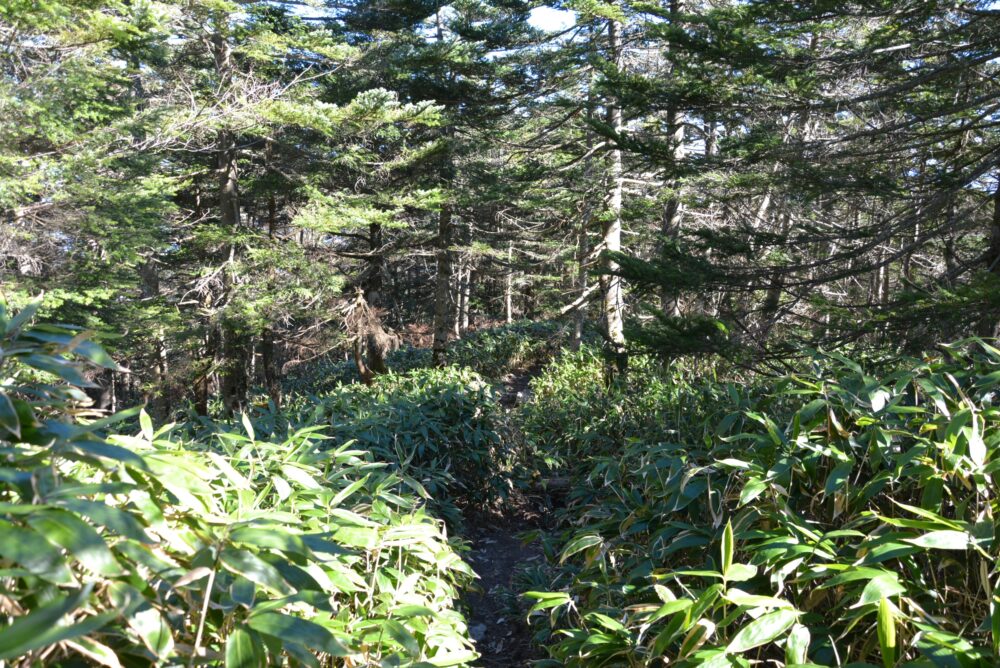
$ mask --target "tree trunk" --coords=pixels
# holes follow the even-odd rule
[[[603,301],[603,312],[606,343],[609,355],[607,378],[609,382],[626,372],[627,364],[623,326],[623,299],[621,278],[610,273],[603,273],[601,278]],[[617,272],[618,264],[607,254],[621,251],[623,179],[623,152],[617,147],[610,152],[610,182],[609,213],[603,225],[603,268],[605,272]],[[622,25],[614,20],[609,20],[608,27],[609,57],[614,68],[622,68],[623,56],[620,30]],[[611,98],[608,102],[608,124],[616,133],[622,130],[622,111],[618,100]]]
[[[505,322],[510,325],[513,321],[513,286],[514,282],[513,255],[513,242],[509,242],[507,252],[507,268],[504,281],[504,298]]]
[[[433,327],[433,339],[432,358],[435,366],[444,366],[446,362],[448,335],[450,285],[452,270],[449,246],[450,241],[452,212],[449,204],[444,204],[440,212],[436,254],[437,264]]]
[[[453,333],[456,339],[460,339],[462,334],[461,328],[463,280],[465,269],[465,261],[459,256],[455,263],[456,267],[453,273],[452,302],[454,309],[454,316],[452,324]]]
[[[679,181],[675,178],[669,180],[667,186],[671,191],[665,203],[661,223],[661,232],[664,244],[671,243],[679,234],[683,206],[677,192]],[[671,144],[674,171],[685,155],[683,118],[680,111],[672,104],[667,111],[667,125],[669,140]],[[664,287],[660,293],[662,311],[669,315],[679,315],[679,297],[676,290]],[[673,26],[678,22],[682,4],[680,0],[671,0],[670,5],[670,22]],[[668,42],[667,49],[671,48]]]
[[[467,260],[465,264],[464,271],[460,276],[460,297],[459,320],[459,328],[460,334],[464,335],[468,330],[470,325],[470,306],[473,275],[473,269],[471,261]]]
[[[160,390],[160,394],[155,397],[150,407],[154,416],[165,419],[169,416],[172,409],[168,384],[168,358],[164,327],[159,324],[152,333],[153,345],[153,365],[156,376],[156,387]],[[150,258],[138,267],[141,283],[141,297],[144,302],[157,300],[160,295],[160,287],[158,271],[154,260]]]
[[[274,406],[280,408],[282,399],[280,382],[274,342],[274,332],[268,327],[262,334],[260,345],[262,373],[265,388]]]
[[[588,206],[582,217],[578,232],[577,247],[577,260],[576,291],[581,302],[574,312],[574,330],[571,345],[572,350],[578,350],[581,346],[586,318],[588,279],[588,263],[590,259],[590,249],[588,241],[588,232],[591,221],[591,208]]]

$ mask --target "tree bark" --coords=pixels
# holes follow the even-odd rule
[[[467,260],[464,267],[464,271],[460,276],[460,296],[459,319],[459,331],[462,336],[468,331],[470,324],[470,306],[473,274],[473,270],[471,260]]]
[[[665,203],[661,223],[661,233],[663,237],[663,244],[671,243],[679,234],[683,206],[677,192],[679,185],[678,179],[669,179],[668,187],[671,191]],[[672,104],[667,111],[667,126],[675,172],[677,164],[685,157],[683,114]],[[662,310],[669,315],[679,315],[679,297],[676,290],[664,287],[660,295]],[[673,26],[678,22],[682,4],[681,0],[670,0],[670,22]],[[668,42],[667,49],[671,48]]]
[[[623,322],[623,295],[621,278],[611,273],[618,270],[618,265],[608,253],[621,252],[623,179],[623,152],[617,147],[610,152],[610,168],[609,175],[611,190],[609,196],[609,215],[605,217],[603,228],[603,250],[602,261],[604,272],[601,278],[603,298],[603,312],[606,343],[609,360],[607,378],[609,382],[624,374],[627,368]],[[608,27],[609,58],[613,66],[620,69],[623,64],[623,56],[621,36],[621,23],[609,19]],[[619,101],[613,97],[608,100],[608,125],[617,133],[623,131],[622,111]]]
[[[452,214],[450,205],[444,204],[440,212],[438,231],[436,256],[437,262],[435,300],[434,304],[432,360],[435,366],[444,366],[446,361],[448,337],[450,285],[452,271],[452,267],[449,247],[452,222]]]
[[[510,325],[513,321],[513,285],[514,281],[513,256],[513,242],[509,242],[507,252],[507,268],[504,280],[504,300],[505,322]]]
[[[274,340],[274,331],[267,327],[262,334],[260,345],[262,374],[265,388],[274,406],[280,408],[282,401],[281,389]]]

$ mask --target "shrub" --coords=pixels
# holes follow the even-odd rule
[[[876,379],[854,361],[835,355],[817,356],[806,370],[760,387],[729,388],[728,414],[721,416],[705,406],[703,425],[666,422],[658,438],[627,438],[621,448],[580,460],[581,483],[566,512],[554,563],[562,589],[529,593],[535,612],[549,611],[555,634],[543,627],[538,638],[548,644],[552,665],[620,665],[747,666],[761,661],[776,665],[893,665],[992,666],[1000,661],[996,519],[1000,511],[994,478],[1000,465],[997,396],[1000,379],[1000,350],[964,344],[923,360],[897,360],[896,370]],[[691,405],[701,405],[704,390],[684,390]]]
[[[413,478],[426,488],[438,509],[453,521],[459,519],[454,501],[483,505],[495,502],[509,491],[505,473],[514,465],[516,449],[503,412],[497,404],[495,390],[471,370],[449,367],[444,369],[421,369],[402,375],[391,374],[377,378],[373,386],[355,385],[343,386],[319,398],[319,402],[307,420],[329,424],[327,431],[334,444],[352,442],[384,461],[393,462],[407,479]]]
[[[103,351],[69,328],[30,324],[31,308],[10,319],[0,308],[0,365],[6,378],[0,390],[0,660],[19,666],[59,663],[71,657],[107,666],[224,663],[228,666],[290,665],[464,665],[475,658],[462,615],[454,609],[458,591],[473,575],[447,538],[441,523],[428,515],[417,500],[428,493],[350,443],[327,449],[317,427],[301,428],[282,443],[257,440],[251,421],[244,420],[244,433],[219,433],[210,441],[178,441],[170,426],[156,430],[144,413],[138,435],[112,434],[109,429],[136,412],[92,421],[85,409],[83,362],[112,365]]]
[[[728,395],[725,386],[700,380],[709,375],[707,371],[691,364],[671,363],[666,369],[653,357],[642,355],[631,358],[627,377],[609,387],[604,382],[604,359],[600,350],[586,344],[575,352],[566,351],[548,365],[531,383],[532,397],[521,412],[523,430],[534,451],[554,460],[585,458],[618,452],[631,439],[657,439],[667,436],[676,437],[679,430],[699,441],[703,439],[704,425],[710,422],[707,415],[718,410]]]

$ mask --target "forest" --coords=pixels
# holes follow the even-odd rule
[[[1000,665],[1000,272],[1000,2],[967,0],[0,0],[0,668],[73,667],[706,667],[990,668]]]

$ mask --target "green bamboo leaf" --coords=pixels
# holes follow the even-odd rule
[[[284,579],[278,569],[247,550],[228,547],[221,552],[220,560],[226,569],[235,574],[239,575],[280,595],[291,595],[295,593],[295,589]]]
[[[72,345],[71,350],[92,363],[103,368],[113,370],[119,370],[120,367],[101,345],[89,340],[76,340]]]
[[[829,497],[842,488],[848,483],[850,475],[853,469],[853,462],[841,462],[833,469],[827,478],[824,489],[824,494]]]
[[[750,594],[739,589],[730,589],[724,594],[724,598],[735,605],[753,608],[793,608],[794,606],[788,601],[774,597]]]
[[[404,648],[411,657],[419,658],[421,653],[420,645],[415,637],[399,621],[388,619],[380,622],[382,627],[387,631],[391,638]]]
[[[732,524],[730,519],[725,526],[722,537],[721,550],[721,561],[722,565],[721,570],[723,574],[727,573],[732,566],[735,546]]]
[[[871,579],[864,589],[858,602],[852,607],[858,607],[879,602],[883,599],[906,592],[906,587],[900,583],[897,574],[893,573],[885,573]]]
[[[584,534],[573,539],[563,550],[560,556],[560,563],[564,563],[568,558],[582,551],[603,543],[602,537],[596,534]]]
[[[678,659],[682,659],[689,656],[696,651],[709,640],[714,633],[716,628],[715,622],[705,619],[699,619],[693,626],[684,639],[678,652]]]
[[[22,308],[18,313],[9,320],[6,329],[6,333],[10,334],[15,333],[23,327],[28,322],[34,318],[42,303],[42,296],[40,295]]]
[[[51,602],[36,608],[28,614],[14,619],[12,623],[5,627],[0,635],[0,660],[21,657],[31,651],[91,633],[105,626],[119,614],[115,611],[87,617],[72,624],[60,624],[64,618],[81,607],[89,597],[92,586],[88,586],[70,595],[58,598]]]
[[[31,515],[27,519],[28,524],[52,543],[62,546],[87,569],[94,573],[113,577],[123,574],[123,570],[101,536],[89,525],[70,512],[52,509],[40,511]]]
[[[56,505],[88,518],[96,524],[103,526],[117,534],[147,544],[151,544],[155,542],[146,532],[141,522],[134,516],[128,512],[101,502],[75,498],[54,501]]]
[[[229,636],[226,641],[225,654],[225,668],[257,668],[265,664],[264,646],[252,631],[242,627],[237,627]]]
[[[294,642],[311,649],[321,651],[335,656],[342,657],[350,655],[348,650],[340,644],[326,628],[308,620],[276,612],[262,612],[257,614],[253,614],[247,621],[248,626],[254,630],[278,639],[283,642]]]
[[[787,665],[804,664],[808,661],[808,651],[811,639],[810,631],[806,626],[796,623],[790,630],[786,644],[785,653],[785,661]]]
[[[1000,655],[1000,583],[993,589],[990,604],[991,628],[993,650],[995,655]]]
[[[798,620],[799,612],[793,609],[780,609],[760,617],[741,629],[731,640],[726,649],[727,653],[739,653],[768,643],[776,639],[793,625]]]
[[[246,413],[242,411],[241,416],[241,421],[244,428],[248,436],[251,441],[256,441],[255,432],[251,421]]]
[[[172,654],[174,647],[174,642],[169,625],[157,609],[148,605],[133,614],[128,620],[128,624],[139,637],[147,648],[158,658],[165,659]]]
[[[4,391],[0,389],[0,428],[4,429],[16,438],[21,438],[20,420],[17,411],[12,401]]]
[[[109,647],[90,638],[84,637],[78,637],[74,639],[64,641],[70,648],[98,664],[111,668],[121,668],[121,664],[116,653]]]
[[[38,532],[17,526],[0,519],[0,556],[20,565],[32,573],[54,584],[67,585],[76,583],[74,576],[65,563],[61,550],[41,536]]]
[[[743,582],[751,579],[757,575],[757,567],[749,564],[736,563],[731,565],[724,574],[724,579],[729,582]]]
[[[544,592],[530,591],[523,594],[527,598],[538,600],[528,611],[528,616],[537,611],[559,607],[570,603],[572,599],[566,593],[560,592]]]
[[[897,649],[894,608],[888,598],[882,598],[879,604],[877,626],[877,633],[881,651],[884,668],[893,668],[896,663],[896,653]]]
[[[739,506],[741,507],[751,502],[763,493],[767,488],[767,483],[757,478],[751,478],[744,487],[740,495]]]
[[[949,530],[939,530],[930,532],[913,539],[904,539],[904,542],[920,547],[930,549],[953,550],[966,550],[974,541],[973,536],[965,531]]]

